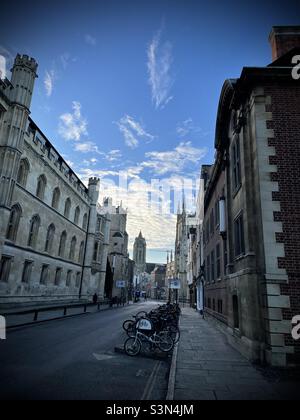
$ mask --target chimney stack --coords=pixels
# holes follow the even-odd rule
[[[299,47],[300,49],[300,26],[273,26],[269,39],[272,49],[272,55],[273,61],[277,61],[276,60],[290,51],[294,48]]]

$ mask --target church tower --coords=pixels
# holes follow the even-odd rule
[[[6,79],[0,83],[1,104],[0,109],[0,256],[6,229],[10,212],[12,198],[19,168],[20,159],[23,152],[24,137],[27,129],[28,120],[35,80],[37,76],[37,64],[35,60],[25,55],[22,56],[17,54],[12,70],[11,83]]]
[[[144,237],[142,236],[142,232],[140,232],[139,236],[135,239],[133,257],[133,259],[135,263],[136,271],[138,271],[141,273],[146,271],[146,241]]]

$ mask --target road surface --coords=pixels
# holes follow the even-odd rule
[[[8,332],[6,341],[0,341],[0,399],[5,400],[17,399],[28,400],[90,400],[139,400],[143,399],[162,400],[166,398],[169,366],[169,359],[161,361],[143,357],[131,358],[123,354],[114,353],[114,347],[124,343],[124,335],[122,331],[122,323],[140,310],[149,310],[159,304],[155,302],[147,302],[128,306],[121,308],[59,320],[21,328]]]

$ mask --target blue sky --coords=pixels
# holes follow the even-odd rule
[[[38,2],[30,0],[13,8],[13,2],[1,8],[1,20],[0,33],[0,53],[6,56],[9,64],[17,52],[32,56],[40,63],[32,106],[32,117],[77,173],[86,181],[89,176],[99,175],[106,190],[101,195],[112,195],[115,200],[123,199],[124,206],[128,207],[128,228],[131,244],[141,228],[148,243],[148,262],[164,262],[167,255],[159,250],[171,249],[174,244],[176,215],[160,215],[148,208],[145,198],[146,184],[153,179],[164,180],[167,185],[179,185],[181,177],[196,180],[202,163],[212,163],[216,114],[220,92],[225,79],[239,76],[243,66],[263,66],[271,62],[271,52],[268,42],[268,35],[273,25],[297,24],[300,6],[295,2],[256,2],[175,0],[171,1],[116,0],[104,1],[48,1]],[[117,182],[119,170],[127,172],[131,187],[129,195],[120,197],[107,180]]]

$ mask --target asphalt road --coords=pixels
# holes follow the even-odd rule
[[[54,321],[50,321],[39,325],[24,327],[9,332],[6,341],[0,341],[0,400],[7,400],[118,400],[164,400],[166,395],[170,360],[157,360],[143,357],[131,358],[123,354],[114,353],[115,346],[124,344],[124,336],[122,328],[122,322],[140,310],[149,310],[159,304],[155,302],[147,302],[128,306],[121,308]]]

